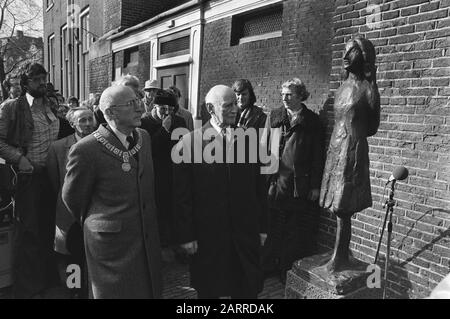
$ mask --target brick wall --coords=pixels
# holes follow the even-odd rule
[[[104,23],[105,33],[119,27],[127,28],[136,25],[153,17],[162,12],[166,11],[183,3],[188,2],[188,0],[104,0],[104,8],[105,18]]]
[[[106,33],[112,30],[116,29],[120,27],[122,22],[122,0],[104,0],[104,8],[103,6],[104,14],[104,18],[103,23],[104,33]]]
[[[56,74],[54,82],[55,88],[62,92],[62,77],[61,52],[61,27],[67,23],[67,1],[54,1],[53,7],[47,10],[46,5],[44,3],[43,12],[44,36],[44,62],[47,69],[48,65],[48,37],[53,34],[55,35],[55,62]],[[74,4],[79,8],[80,12],[89,7],[90,19],[89,31],[95,34],[94,38],[96,40],[103,35],[103,0],[75,0]],[[67,98],[67,92],[63,92]]]
[[[351,247],[358,258],[368,261],[373,261],[379,239],[384,211],[382,205],[384,184],[397,164],[409,168],[409,179],[398,183],[395,198],[398,204],[394,209],[392,249],[389,287],[390,297],[426,297],[440,280],[450,272],[450,143],[450,35],[449,0],[434,1],[424,0],[369,1],[337,0],[334,16],[333,62],[330,83],[332,92],[340,85],[342,60],[345,43],[354,35],[361,34],[370,39],[376,47],[378,72],[377,76],[381,99],[381,123],[378,133],[369,139],[370,149],[372,191],[374,203],[372,208],[358,214],[354,217]],[[322,247],[331,248],[334,241],[334,216],[324,214],[322,218],[320,240]],[[332,110],[328,108],[329,122],[332,123]],[[381,251],[384,255],[387,246],[383,245]]]
[[[112,54],[108,54],[110,55],[106,55],[89,60],[90,74],[90,93],[102,93],[104,89],[105,89],[111,84],[112,74]]]
[[[168,10],[188,1],[189,0],[138,0],[140,1],[132,0],[123,0],[123,20],[122,25],[125,27],[129,27],[135,25],[148,19],[155,16],[160,13]]]
[[[238,78],[248,78],[253,84],[257,98],[257,104],[267,108],[275,108],[281,105],[281,99],[279,94],[282,83],[292,77],[300,77],[306,84],[311,93],[311,97],[307,102],[308,106],[317,111],[322,107],[327,98],[329,91],[329,75],[331,67],[331,38],[332,28],[331,24],[333,4],[328,1],[300,1],[290,0],[284,1],[282,37],[230,46],[232,23],[231,17],[205,24],[204,43],[201,72],[200,100],[202,100],[210,88],[217,84],[231,85]]]

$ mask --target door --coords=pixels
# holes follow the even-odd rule
[[[179,106],[189,110],[189,64],[173,67],[159,68],[157,71],[157,78],[161,84],[161,88],[166,89],[171,86],[175,86],[179,89],[181,93],[181,97],[179,103],[181,105]]]

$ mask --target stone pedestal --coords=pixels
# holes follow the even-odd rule
[[[362,262],[353,258],[349,269],[331,274],[326,273],[322,267],[331,257],[332,251],[324,254],[311,256],[300,260],[294,263],[293,268],[287,273],[286,288],[285,295],[286,299],[381,299],[382,294],[380,289],[367,287],[367,278],[371,273],[367,272],[368,263]]]

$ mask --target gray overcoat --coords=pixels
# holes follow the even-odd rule
[[[154,192],[154,176],[150,137],[144,130],[136,129],[137,143],[143,146],[138,154],[138,162],[134,157],[130,157],[131,170],[127,172],[122,169],[123,159],[120,154],[116,154],[100,143],[93,134],[76,143],[69,153],[66,176],[62,192],[62,199],[76,219],[83,223],[83,229],[91,298],[160,298],[162,290],[161,263],[161,255],[157,223],[157,216]],[[111,144],[122,152],[126,150],[120,141],[107,127],[102,125],[97,131]]]
[[[55,251],[62,254],[69,254],[66,248],[66,239],[67,233],[72,225],[75,221],[74,217],[71,215],[62,201],[61,194],[62,185],[63,185],[66,172],[67,156],[72,145],[76,143],[75,133],[69,136],[53,143],[50,148],[47,159],[47,171],[54,191],[57,195],[56,204],[56,221],[55,244]]]

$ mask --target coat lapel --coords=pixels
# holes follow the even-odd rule
[[[73,134],[69,136],[66,139],[65,148],[68,149],[74,144],[76,143],[76,139],[75,134]]]
[[[141,149],[138,153],[138,164],[137,162],[138,170],[138,176],[142,176],[144,169],[145,163],[145,159],[143,147],[143,138],[142,131],[138,130],[135,130],[134,138],[136,139],[136,143],[141,145]],[[135,164],[135,161],[133,157],[133,161]]]

